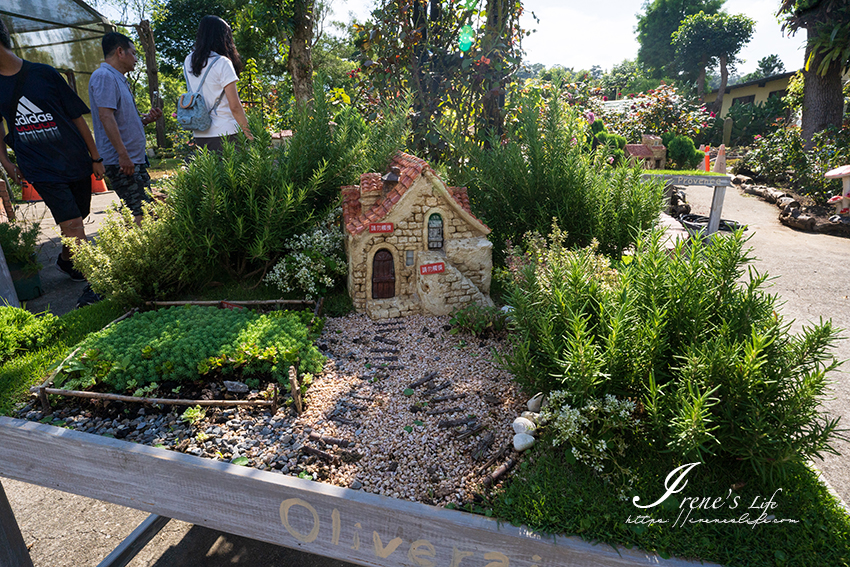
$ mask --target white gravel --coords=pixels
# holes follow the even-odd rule
[[[306,395],[304,412],[298,417],[290,407],[281,408],[274,416],[264,408],[207,409],[205,419],[192,426],[181,421],[182,407],[163,413],[130,406],[115,419],[98,417],[72,399],[52,416],[53,424],[219,460],[240,462],[260,469],[301,476],[377,494],[438,505],[469,501],[482,487],[483,478],[510,457],[510,451],[482,471],[483,462],[513,441],[512,421],[525,409],[525,398],[511,378],[494,360],[494,353],[506,347],[503,341],[477,339],[470,335],[452,335],[446,330],[449,318],[416,316],[375,323],[362,314],[328,319],[318,345],[329,359],[322,374],[314,377]],[[36,401],[17,413],[22,419],[43,420]],[[348,447],[332,445],[310,438],[310,433],[351,441]],[[483,437],[493,433],[493,442],[477,461],[471,457]],[[472,425],[439,428],[440,422],[476,417]],[[434,379],[411,390],[410,384],[436,371]],[[335,457],[331,463],[304,448],[317,449]],[[455,437],[477,425],[483,428],[463,440]],[[425,412],[455,408],[461,411],[429,415]],[[446,387],[429,396],[425,392],[445,383]],[[433,401],[433,397],[465,396],[445,401]]]

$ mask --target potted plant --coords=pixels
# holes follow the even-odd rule
[[[37,258],[38,240],[40,223],[25,223],[12,221],[10,222],[0,223],[0,242],[19,300],[24,301],[39,297],[42,293],[39,271],[42,267]]]

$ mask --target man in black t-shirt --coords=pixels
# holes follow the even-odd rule
[[[98,179],[103,178],[104,168],[90,130],[82,115],[90,113],[87,106],[68,85],[55,69],[47,65],[27,62],[17,57],[12,51],[8,29],[0,19],[0,113],[10,131],[6,136],[4,127],[0,124],[0,137],[5,136],[5,141],[15,152],[17,166],[10,161],[4,144],[0,143],[0,163],[12,178],[19,182],[23,177],[34,186],[58,224],[63,235],[82,241],[86,238],[83,220],[89,214],[91,199],[91,176],[93,172]],[[64,246],[57,260],[57,267],[76,281],[84,281],[83,275],[73,267],[69,248]]]

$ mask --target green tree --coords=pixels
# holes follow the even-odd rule
[[[794,32],[805,28],[807,37],[805,66],[803,70],[804,80],[802,126],[801,133],[809,150],[812,146],[814,134],[832,126],[840,126],[842,122],[844,99],[842,89],[842,74],[850,69],[850,4],[845,0],[782,0],[777,15],[786,18],[782,28]]]
[[[233,29],[235,42],[244,60],[255,59],[266,74],[281,75],[286,68],[292,80],[293,89],[297,101],[302,104],[312,96],[312,62],[310,52],[315,40],[314,36],[315,17],[326,13],[324,3],[306,0],[159,0],[154,11],[155,31],[165,67],[172,72],[179,73],[184,57],[191,51],[200,19],[207,14],[218,15],[230,23]]]
[[[363,88],[374,100],[397,97],[407,90],[412,94],[413,147],[429,157],[444,157],[448,148],[440,132],[476,133],[482,141],[489,129],[501,135],[505,92],[509,78],[518,70],[521,60],[521,38],[524,33],[519,27],[519,17],[523,10],[521,0],[467,0],[455,3],[448,0],[382,0],[373,12],[371,21],[357,27],[357,42]]]
[[[636,60],[625,60],[612,66],[611,70],[602,77],[600,83],[609,99],[615,99],[619,98],[623,95],[646,91],[654,88],[658,86],[659,81],[651,78]]]
[[[704,94],[706,68],[717,62],[720,68],[721,80],[717,97],[712,106],[712,111],[716,113],[720,111],[728,78],[728,68],[736,62],[738,54],[743,46],[750,41],[755,23],[752,19],[742,14],[732,15],[723,12],[711,15],[701,12],[684,19],[679,28],[672,36],[676,54],[676,63],[687,76],[692,77],[696,75],[697,91],[700,97]]]
[[[651,78],[659,79],[664,77],[668,66],[674,58],[675,52],[670,39],[673,33],[679,28],[681,21],[690,15],[696,14],[701,11],[707,14],[717,13],[726,0],[646,0],[643,6],[643,13],[637,14],[638,22],[636,30],[638,35],[637,39],[640,45],[637,60],[649,74]]]
[[[785,67],[779,56],[774,53],[759,60],[756,71],[750,73],[743,77],[743,81],[746,82],[768,77],[785,71]]]

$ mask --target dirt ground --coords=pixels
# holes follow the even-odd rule
[[[779,224],[777,207],[731,187],[726,192],[722,217],[747,225],[757,269],[773,276],[771,291],[783,298],[782,314],[795,332],[811,322],[829,318],[840,328],[850,330],[847,287],[850,280],[850,239],[795,231]],[[80,567],[96,565],[147,516],[142,512],[15,481],[2,480],[36,567]],[[274,566],[342,567],[346,564],[172,520],[129,565],[133,567],[256,565]],[[84,285],[71,282],[53,267],[58,250],[58,239],[51,228],[43,231],[47,243],[40,254],[46,268],[41,273],[48,293],[28,305],[35,310],[49,309],[57,314],[71,310]],[[846,503],[850,500],[850,442],[844,440],[836,445],[842,455],[828,455],[816,463],[828,483]],[[834,397],[826,403],[828,410],[841,418],[844,428],[850,424],[850,380],[844,372],[834,374]],[[686,194],[695,214],[708,215],[712,197],[712,188],[689,187]],[[114,198],[112,192],[95,196],[93,223],[87,226],[87,233],[93,233],[104,216],[102,212]],[[850,340],[843,338],[836,344],[835,355],[840,360],[850,359]]]

